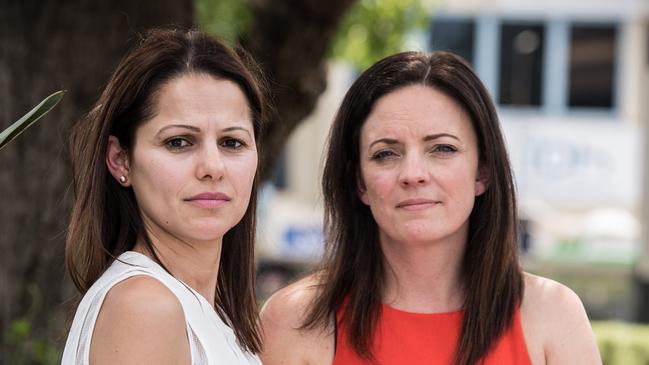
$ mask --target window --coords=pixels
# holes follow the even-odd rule
[[[543,73],[543,60],[544,28],[542,24],[523,24],[503,23],[501,30],[499,101],[501,105],[524,106],[539,106],[541,102]]]
[[[570,47],[569,106],[576,107],[612,108],[613,104],[613,94],[615,59],[615,45],[616,31],[612,25],[593,25],[589,26],[575,25],[571,29]]]
[[[475,26],[474,21],[466,19],[459,19],[438,18],[433,19],[430,40],[430,48],[433,50],[440,50],[449,51],[459,55],[467,60],[468,62],[473,63],[474,37],[474,32]]]

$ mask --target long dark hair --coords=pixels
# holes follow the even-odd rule
[[[415,52],[404,52],[385,58],[361,74],[346,94],[331,129],[322,183],[325,208],[325,222],[326,252],[317,295],[304,323],[304,327],[329,326],[339,312],[351,345],[360,356],[372,359],[371,347],[373,331],[381,313],[381,297],[384,281],[383,255],[378,239],[378,228],[369,207],[359,200],[357,189],[357,178],[359,171],[359,140],[361,128],[377,100],[387,94],[408,85],[424,85],[443,92],[459,103],[469,115],[478,139],[480,165],[490,179],[486,192],[477,197],[469,219],[469,230],[462,271],[465,290],[464,317],[454,361],[457,365],[475,364],[489,351],[499,337],[512,323],[516,308],[521,301],[523,289],[522,273],[517,258],[515,189],[504,141],[493,102],[483,84],[465,61],[451,53],[437,52],[430,54]]]
[[[155,114],[155,97],[162,85],[174,78],[187,73],[203,73],[235,82],[246,96],[251,112],[256,143],[259,143],[265,107],[258,80],[252,73],[257,70],[245,56],[241,57],[218,40],[200,31],[170,30],[150,30],[138,45],[121,61],[93,109],[73,127],[69,143],[74,183],[74,202],[66,242],[66,262],[69,273],[78,290],[83,294],[121,253],[132,249],[139,238],[148,250],[160,264],[144,225],[133,191],[118,184],[108,171],[105,163],[108,137],[113,134],[127,151],[132,150],[136,129]],[[261,348],[254,288],[254,244],[257,176],[255,178],[250,201],[242,220],[224,235],[218,277],[215,306],[223,320],[231,325],[241,345],[249,351],[257,353]]]

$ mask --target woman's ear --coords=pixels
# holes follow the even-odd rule
[[[361,201],[365,204],[369,206],[369,200],[367,196],[367,191],[366,186],[360,173],[357,173],[357,193]]]
[[[129,177],[130,172],[128,155],[126,150],[122,148],[117,137],[111,135],[109,137],[106,155],[106,164],[108,169],[111,174],[122,186],[127,187],[131,185]]]
[[[478,169],[477,175],[475,183],[475,196],[479,196],[483,194],[487,189],[489,185],[490,179],[490,175],[487,169],[481,164]]]

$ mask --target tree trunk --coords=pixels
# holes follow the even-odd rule
[[[242,44],[260,65],[269,81],[271,103],[275,108],[275,113],[270,115],[269,122],[264,132],[263,143],[259,152],[263,179],[268,178],[274,163],[290,134],[301,121],[312,112],[319,97],[326,88],[326,57],[342,17],[356,0],[251,0],[253,23],[248,33],[243,37]]]
[[[70,312],[76,303],[75,293],[64,273],[64,240],[71,198],[71,184],[66,147],[68,130],[72,123],[92,105],[118,61],[137,38],[137,33],[148,27],[175,24],[186,27],[193,25],[193,0],[134,1],[130,0],[61,1],[1,0],[0,8],[0,130],[5,128],[51,92],[62,88],[68,91],[61,104],[43,119],[0,152],[0,253],[0,325],[2,340],[0,363],[48,363],[56,353],[49,350],[63,345]]]

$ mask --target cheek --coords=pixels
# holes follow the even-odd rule
[[[180,161],[163,157],[152,153],[135,156],[136,160],[132,170],[133,176],[132,185],[141,209],[158,211],[158,214],[164,214],[171,211],[169,205],[173,205],[176,198],[181,195],[183,189],[191,179],[192,175],[190,164]]]
[[[465,208],[464,210],[470,210],[473,206],[475,198],[476,176],[475,172],[468,169],[456,169],[449,172],[444,179],[444,189],[452,198],[452,199]]]
[[[188,177],[191,177],[191,173],[188,168],[184,164],[173,161],[150,160],[140,169],[138,179],[141,184],[140,190],[146,189],[146,191],[155,192],[162,192],[175,195],[181,190],[183,185],[188,181]]]
[[[246,193],[249,195],[252,188],[257,167],[257,154],[252,155],[252,154],[244,158],[231,161],[231,170],[232,183],[235,189],[236,189],[242,193]]]
[[[395,196],[395,190],[397,186],[394,179],[388,174],[377,174],[373,176],[368,173],[366,183],[366,198],[367,204],[370,208],[375,219],[380,225],[389,224],[393,211],[393,204],[396,198]]]
[[[387,174],[373,174],[369,173],[364,176],[365,185],[366,189],[366,194],[369,200],[370,204],[375,203],[382,201],[388,200],[388,198],[394,188],[393,179]]]

